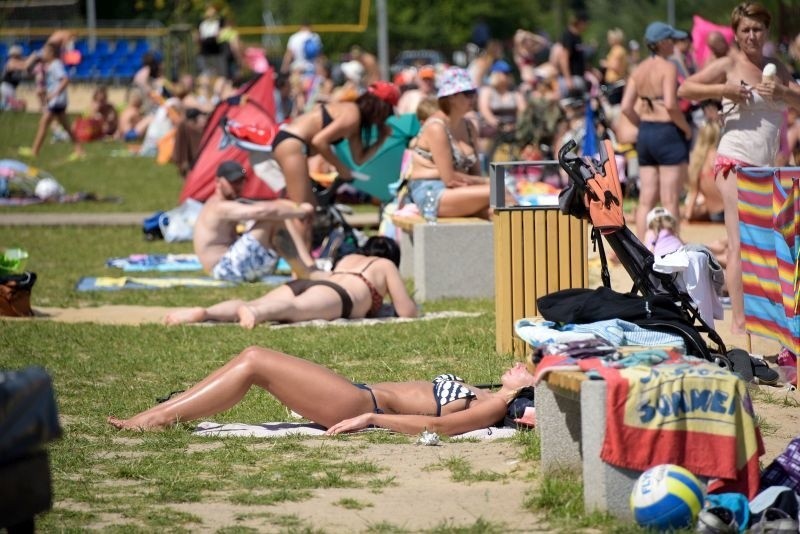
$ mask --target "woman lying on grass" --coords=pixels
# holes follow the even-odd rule
[[[116,428],[136,430],[163,428],[174,424],[212,416],[236,405],[253,385],[263,388],[292,411],[327,428],[328,436],[375,426],[407,434],[416,434],[424,430],[445,435],[454,435],[488,427],[504,419],[510,403],[522,389],[533,384],[533,377],[520,362],[502,374],[500,390],[492,392],[464,384],[461,379],[453,375],[439,375],[432,381],[386,382],[369,385],[353,383],[329,369],[309,361],[261,347],[250,347],[184,393],[128,419],[109,417],[108,422]]]
[[[375,236],[368,239],[358,253],[346,255],[338,262],[332,272],[311,271],[311,279],[298,279],[278,287],[259,298],[248,302],[237,300],[224,301],[207,308],[196,307],[177,310],[166,315],[163,322],[168,325],[174,325],[207,321],[238,322],[247,329],[265,321],[296,322],[316,319],[331,320],[342,318],[359,318],[375,316],[382,306],[384,297],[389,295],[399,317],[417,317],[417,306],[407,292],[399,272],[400,252],[396,242],[390,238]]]

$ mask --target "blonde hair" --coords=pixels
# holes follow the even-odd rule
[[[428,118],[440,109],[437,97],[429,96],[420,101],[415,112],[420,123],[424,123]]]
[[[618,28],[613,28],[608,30],[607,35],[607,42],[610,44],[616,44],[623,45],[624,41],[624,33],[622,29]]]
[[[698,191],[703,167],[708,155],[709,151],[715,149],[719,142],[721,131],[720,125],[715,122],[708,122],[699,129],[697,139],[690,155],[688,170],[688,192],[690,195]]]
[[[674,216],[667,212],[654,217],[649,223],[648,228],[654,232],[657,237],[661,230],[667,230],[674,235],[677,227],[677,221]]]

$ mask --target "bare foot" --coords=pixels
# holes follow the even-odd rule
[[[257,322],[257,317],[255,311],[251,308],[247,306],[240,306],[237,310],[237,314],[239,318],[239,324],[244,328],[248,329],[252,329],[256,326]]]
[[[163,321],[165,325],[172,326],[182,324],[202,322],[206,319],[206,312],[204,308],[200,307],[194,308],[183,308],[169,313],[165,316]]]
[[[157,425],[146,425],[140,422],[136,422],[136,418],[128,419],[122,419],[111,416],[109,416],[106,421],[116,428],[122,430],[135,430],[140,431],[156,429],[161,427]]]

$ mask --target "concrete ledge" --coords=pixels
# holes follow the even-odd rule
[[[565,388],[555,385],[559,375],[571,375],[575,373],[553,372],[536,389],[537,427],[540,435],[541,451],[541,466],[544,473],[564,469],[570,469],[582,473],[584,489],[584,506],[586,511],[598,510],[629,521],[632,517],[629,505],[629,496],[640,472],[615,467],[605,463],[599,458],[605,435],[606,415],[605,411],[606,393],[606,383],[602,380],[581,380],[579,394],[574,387]],[[571,387],[576,380],[570,378],[569,382]]]
[[[414,224],[412,238],[404,231],[401,241],[401,274],[406,277],[413,276],[415,284],[415,299],[419,302],[447,297],[490,298],[494,297],[494,256],[493,225],[487,221],[463,223]]]

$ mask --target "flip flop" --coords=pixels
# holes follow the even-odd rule
[[[759,358],[750,357],[752,364],[754,376],[758,379],[759,383],[765,385],[776,385],[779,380],[779,376],[778,372],[770,368],[767,362]]]
[[[732,371],[737,374],[746,382],[752,382],[754,378],[754,364],[749,354],[744,349],[732,349],[726,355],[732,366]]]

